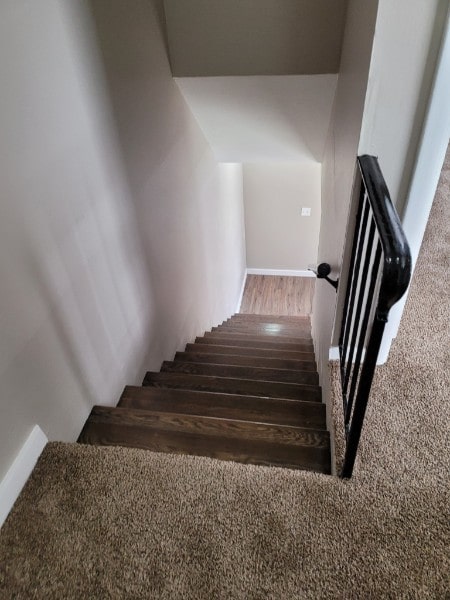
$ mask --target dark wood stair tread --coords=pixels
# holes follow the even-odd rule
[[[310,324],[310,316],[296,316],[280,315],[260,314],[240,313],[236,313],[230,317],[227,321],[232,321],[259,322],[261,321],[266,322],[272,322],[284,324],[303,324],[305,323]]]
[[[266,315],[247,315],[238,313],[187,345],[184,352],[177,352],[173,361],[164,361],[160,372],[147,372],[142,386],[126,386],[116,407],[94,406],[79,437],[79,442],[140,448],[152,451],[195,455],[254,464],[309,470],[328,474],[331,470],[330,441],[326,426],[326,407],[322,404],[311,334],[310,318]]]
[[[320,448],[329,448],[329,435],[327,431],[241,420],[194,415],[119,407],[94,406],[89,417],[89,423],[99,422],[132,426],[144,425],[152,429],[168,431],[180,431],[202,435],[218,435],[235,439],[249,438],[262,441]]]
[[[196,390],[213,391],[245,395],[292,399],[310,401],[321,401],[321,390],[319,386],[251,380],[181,373],[159,372],[147,372],[142,385],[162,386]]]
[[[185,349],[186,352],[201,353],[201,352],[208,353],[229,354],[233,355],[257,357],[262,357],[303,361],[307,361],[315,364],[315,357],[313,351],[305,351],[303,352],[269,348],[257,348],[249,346],[233,346],[197,343],[188,343]]]
[[[222,326],[217,327],[213,327],[209,333],[223,334],[239,336],[244,335],[249,336],[273,339],[280,339],[282,342],[287,340],[295,343],[295,342],[304,340],[308,342],[312,342],[310,331],[295,330],[283,331],[277,331],[270,329],[243,327]]]
[[[287,466],[294,468],[308,468],[326,473],[330,473],[329,440],[327,432],[296,428],[214,418],[162,413],[124,408],[94,407],[79,438],[79,442],[144,448],[148,450],[178,453],[186,453],[248,463]]]
[[[325,405],[319,402],[310,402],[273,398],[264,398],[247,395],[242,395],[168,388],[126,386],[119,401],[119,406],[132,408],[180,413],[270,423],[317,429],[326,429],[326,414]]]
[[[213,333],[206,333],[204,337],[198,337],[195,339],[195,343],[211,344],[218,345],[225,345],[264,348],[304,352],[307,351],[312,351],[313,348],[312,343],[306,341],[294,343],[287,341],[281,341],[273,339],[266,339],[256,336],[242,336],[238,337],[228,334],[220,335]]]
[[[175,361],[205,363],[242,366],[262,367],[280,369],[315,371],[316,369],[315,363],[311,361],[303,361],[269,357],[247,356],[228,354],[211,353],[177,352],[175,356]]]
[[[263,340],[269,339],[271,341],[278,341],[284,343],[286,342],[291,343],[313,343],[310,334],[299,334],[294,336],[290,335],[277,334],[268,332],[264,333],[260,332],[249,332],[241,331],[240,329],[212,328],[211,332],[205,332],[205,336],[227,336],[245,339],[253,339],[255,338]]]
[[[288,320],[281,320],[275,317],[265,316],[261,315],[261,318],[257,319],[251,319],[238,315],[222,321],[221,325],[228,324],[244,325],[245,326],[258,327],[262,325],[272,325],[280,327],[282,329],[306,329],[311,330],[311,321],[307,318],[299,318],[296,320],[286,321]]]
[[[312,385],[318,385],[318,374],[314,371],[299,371],[284,369],[276,369],[263,367],[211,364],[174,361],[164,361],[161,367],[161,372],[173,372],[189,374],[208,375],[229,378],[236,378],[249,379],[259,381],[273,381],[283,383],[290,383]]]
[[[290,326],[274,323],[242,323],[233,321],[235,322],[223,322],[220,326],[211,328],[212,330],[235,331],[246,333],[260,334],[265,335],[271,335],[299,337],[311,337],[311,330],[310,325],[298,326]]]

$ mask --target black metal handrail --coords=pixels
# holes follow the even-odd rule
[[[364,155],[358,158],[361,185],[352,247],[339,342],[340,365],[346,445],[344,460],[341,476],[347,478],[351,477],[384,330],[390,309],[402,296],[408,287],[411,275],[411,257],[409,247],[397,213],[393,205],[376,157]]]

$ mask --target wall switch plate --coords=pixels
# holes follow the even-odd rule
[[[302,207],[301,210],[301,216],[311,216],[311,208],[307,207]]]

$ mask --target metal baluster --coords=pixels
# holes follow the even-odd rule
[[[352,319],[353,323],[352,332],[349,349],[349,367],[347,368],[343,384],[343,391],[346,395],[352,371],[352,360],[360,326],[360,317],[364,293],[364,284],[366,280],[370,262],[370,252],[367,250],[372,247],[375,231],[375,224],[372,218],[368,225],[368,237],[361,240],[361,246],[359,255],[358,278],[355,287],[354,302],[356,299],[356,308],[354,307],[355,301],[351,307],[353,315]],[[365,256],[363,254],[364,247],[366,250]],[[367,216],[370,212],[368,207]]]
[[[381,256],[381,246],[378,241],[374,260],[371,271],[369,288],[367,296],[367,300],[361,325],[361,332],[364,334],[360,336],[355,361],[352,380],[350,390],[348,397],[346,412],[344,416],[345,420],[345,427],[349,424],[353,403],[361,362],[365,341],[366,333],[368,329],[369,318],[373,307],[373,296],[377,280]]]
[[[364,193],[364,201],[363,214],[356,242],[356,255],[353,268],[351,272],[349,300],[347,312],[345,329],[343,335],[343,340],[341,352],[341,358],[344,362],[344,382],[347,377],[347,364],[348,342],[353,323],[353,310],[358,282],[363,248],[369,212],[369,205]],[[343,391],[344,396],[345,398],[345,392]]]

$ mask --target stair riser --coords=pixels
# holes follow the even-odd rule
[[[233,366],[234,365],[223,365],[196,363],[186,363],[174,361],[176,362],[164,362],[161,368],[161,372],[166,372],[215,376],[220,377],[240,378],[249,380],[262,381],[271,381],[283,383],[288,383],[312,385],[318,385],[318,373],[311,371],[305,371],[281,370],[265,368]]]
[[[311,352],[299,352],[284,350],[277,350],[270,348],[259,348],[239,346],[224,346],[209,344],[186,344],[186,352],[201,353],[217,353],[222,355],[226,354],[243,356],[273,358],[307,362],[315,365],[315,355]]]
[[[295,446],[321,448],[329,448],[329,437],[328,432],[296,427],[259,423],[230,419],[219,419],[204,416],[131,409],[123,407],[119,408],[96,406],[92,409],[89,421],[91,425],[99,423],[132,427],[147,427],[150,436],[153,431],[190,433],[202,436],[209,436],[231,438],[238,440],[245,439]]]
[[[303,327],[301,328],[311,327],[311,322],[309,318],[299,318],[294,321],[289,321],[265,317],[258,319],[251,319],[237,316],[239,317],[232,317],[223,321],[221,324],[233,324],[235,323],[240,324],[253,325],[257,326],[263,324],[279,325],[282,328],[286,327],[287,328]]]
[[[309,470],[329,474],[330,470],[329,451],[325,448],[302,448],[259,442],[240,441],[238,446],[236,439],[226,438],[213,438],[209,436],[201,437],[195,434],[154,431],[151,436],[145,427],[128,427],[119,425],[105,424],[99,424],[87,427],[84,433],[83,443],[120,446],[146,449],[151,451],[178,454],[186,454],[260,465],[285,467],[295,469]],[[128,433],[127,429],[133,430]]]
[[[268,332],[264,333],[260,332],[254,333],[228,328],[230,329],[225,329],[212,328],[212,332],[206,332],[205,337],[218,336],[232,337],[244,339],[260,339],[264,341],[268,339],[271,341],[286,343],[301,343],[312,344],[312,342],[310,334],[306,335],[302,335],[300,334],[293,336],[272,333]]]
[[[214,364],[271,368],[274,369],[288,369],[296,371],[316,371],[315,364],[312,362],[281,359],[246,356],[219,354],[215,354],[184,352],[176,352],[175,361]]]
[[[311,343],[295,343],[283,342],[272,340],[268,341],[250,337],[242,338],[219,336],[210,333],[209,335],[205,334],[205,337],[198,337],[194,340],[196,344],[206,344],[251,347],[266,349],[283,350],[299,352],[313,352],[313,347]]]
[[[254,326],[237,324],[223,324],[217,327],[213,327],[211,331],[237,332],[258,335],[263,335],[282,336],[306,338],[311,338],[311,331],[310,327],[295,327],[288,328],[277,325],[269,324]]]
[[[257,422],[308,428],[319,430],[326,430],[326,412],[323,403],[263,398],[206,392],[194,392],[189,390],[165,389],[148,387],[142,388],[126,388],[117,406],[145,410],[162,411],[219,418],[227,418]]]
[[[310,317],[306,316],[290,316],[276,315],[278,316],[271,315],[257,314],[237,313],[228,319],[226,322],[231,322],[235,321],[244,322],[268,322],[284,324],[290,324],[292,325],[310,323]]]
[[[143,381],[143,385],[150,385],[158,387],[169,387],[181,389],[187,389],[203,391],[208,391],[275,398],[280,398],[309,401],[321,401],[321,392],[319,386],[312,386],[284,383],[246,380],[197,375],[187,375],[179,373],[147,373]]]

